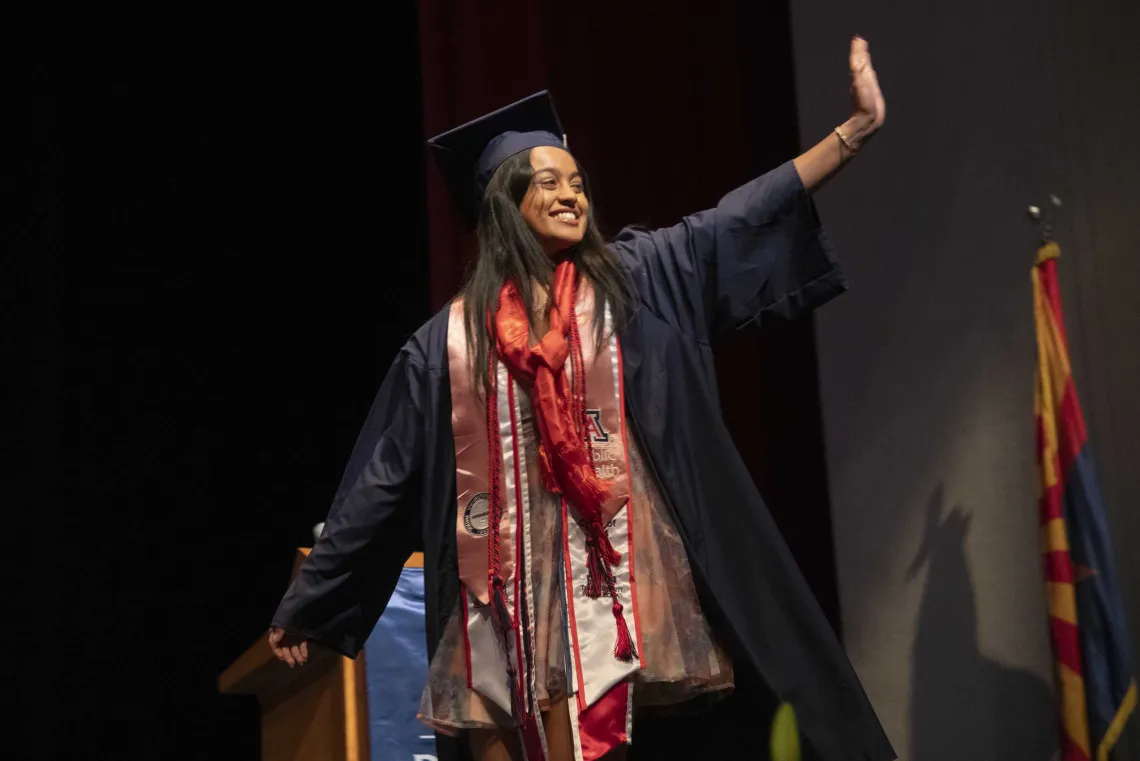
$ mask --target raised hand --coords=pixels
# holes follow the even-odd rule
[[[866,140],[878,130],[885,121],[886,107],[871,60],[866,40],[857,36],[851,40],[849,60],[851,80],[852,115],[845,122],[834,129],[833,133],[794,160],[795,167],[804,187],[810,191],[820,187],[854,156]]]
[[[885,123],[886,105],[872,63],[867,41],[857,35],[851,42],[849,60],[851,76],[851,94],[853,110],[852,118],[857,133],[851,137],[861,143]]]

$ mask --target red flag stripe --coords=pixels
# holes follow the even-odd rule
[[[1063,487],[1060,485],[1054,485],[1046,490],[1040,501],[1039,510],[1039,515],[1040,525],[1044,525],[1053,519],[1059,518],[1064,519],[1063,496]]]
[[[1063,314],[1056,270],[1056,259],[1051,259],[1039,265],[1038,270],[1041,275],[1041,283],[1047,306],[1055,324],[1065,353],[1068,354],[1068,346],[1067,335],[1064,327]]]
[[[1071,375],[1068,379],[1061,397],[1056,421],[1057,425],[1058,451],[1061,463],[1061,478],[1063,484],[1073,465],[1087,441],[1087,430]]]
[[[1049,622],[1055,653],[1056,660],[1064,665],[1076,674],[1082,675],[1078,631],[1078,627],[1074,625],[1051,616]]]
[[[1044,556],[1046,581],[1056,583],[1073,583],[1074,577],[1070,555],[1065,551],[1046,552]]]
[[[1090,761],[1090,757],[1077,745],[1071,737],[1063,735],[1064,752],[1063,757],[1064,761]]]

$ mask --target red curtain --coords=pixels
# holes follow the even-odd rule
[[[521,0],[422,0],[419,4],[419,18],[424,135],[425,139],[547,86],[546,56],[541,33],[540,4]],[[440,308],[456,293],[462,283],[465,268],[474,250],[469,236],[462,235],[452,212],[444,180],[428,156],[427,187],[432,310]]]

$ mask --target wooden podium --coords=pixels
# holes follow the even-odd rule
[[[291,668],[274,657],[263,635],[218,677],[218,690],[225,694],[252,694],[257,696],[261,707],[261,761],[370,761],[369,719],[363,653],[355,661],[310,643],[308,663],[301,667]],[[297,551],[292,572],[294,576],[310,550],[302,548]],[[414,552],[404,567],[423,567],[423,555]]]

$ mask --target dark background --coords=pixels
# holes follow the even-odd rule
[[[28,51],[20,95],[8,101],[15,139],[4,152],[5,281],[4,362],[8,382],[6,426],[19,492],[6,501],[16,545],[7,588],[16,594],[4,617],[18,644],[5,659],[17,669],[17,731],[28,730],[31,757],[255,759],[258,745],[256,701],[216,695],[215,677],[264,630],[286,584],[294,547],[311,545],[310,526],[322,517],[372,397],[395,351],[428,314],[428,301],[417,52],[413,8],[393,14],[386,32],[340,32],[325,44],[279,44],[258,36],[204,46]]]
[[[834,123],[829,104],[843,93],[828,57],[854,29],[868,38],[888,103],[887,125],[865,153],[816,199],[852,284],[850,292],[817,313],[816,330],[836,556],[846,648],[901,758],[922,761],[981,759],[1047,761],[1057,752],[1056,705],[1039,540],[1032,390],[1036,352],[1030,276],[1041,232],[1025,214],[1029,203],[1047,208],[1063,253],[1058,265],[1074,378],[1089,429],[1131,634],[1134,665],[1140,655],[1140,376],[1140,214],[1140,152],[1135,149],[1135,125],[1139,123],[1140,5],[1112,0],[971,0],[951,4],[798,0],[792,5],[798,106],[803,135],[819,134]],[[1140,761],[1140,715],[1134,715],[1114,755],[1115,761]],[[1061,208],[1049,207],[1050,192],[1063,199]]]
[[[329,35],[302,22],[221,40],[208,33],[197,42],[30,47],[19,66],[11,106],[16,138],[3,153],[5,325],[12,478],[11,630],[20,644],[12,653],[21,694],[18,727],[45,757],[253,759],[258,750],[256,702],[216,694],[216,676],[263,632],[286,584],[294,548],[311,544],[310,526],[322,519],[371,398],[397,348],[458,286],[469,253],[421,149],[423,138],[544,87],[553,88],[576,154],[591,171],[609,233],[625,222],[665,225],[797,153],[789,23],[784,5],[666,3],[651,14],[589,2],[577,15],[526,2],[441,2],[389,9],[383,26],[366,34],[344,18]],[[762,336],[743,332],[719,350],[723,397],[740,444],[833,622],[838,625],[810,321]]]

